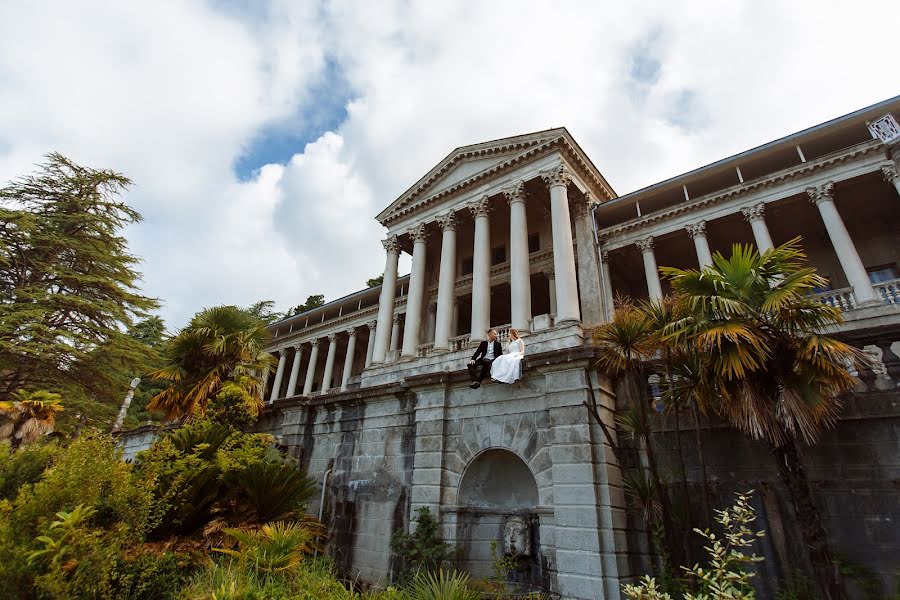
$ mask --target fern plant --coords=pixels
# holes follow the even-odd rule
[[[71,511],[61,511],[56,513],[58,519],[52,522],[46,535],[37,536],[36,540],[44,545],[44,547],[29,553],[26,559],[29,565],[48,557],[52,565],[61,565],[69,553],[69,548],[72,538],[76,533],[77,528],[97,512],[92,508],[79,504]]]
[[[407,589],[407,593],[411,600],[480,600],[480,594],[470,586],[469,576],[455,571],[449,572],[442,569],[435,573],[420,571],[413,577]]]
[[[223,532],[238,542],[238,549],[222,548],[214,548],[215,551],[237,558],[241,563],[264,573],[282,572],[296,568],[303,560],[305,556],[322,549],[317,540],[319,533],[304,523],[284,522],[277,522],[264,525],[256,530],[227,529]]]

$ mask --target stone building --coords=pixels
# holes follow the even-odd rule
[[[265,392],[269,405],[259,428],[270,432],[323,483],[332,550],[341,568],[364,581],[385,584],[399,567],[388,545],[392,532],[412,528],[417,508],[428,507],[440,522],[446,540],[456,545],[459,565],[478,576],[490,573],[490,540],[513,546],[521,566],[516,575],[523,584],[568,598],[620,598],[620,584],[646,567],[646,537],[638,520],[627,512],[621,472],[600,427],[590,420],[584,402],[596,402],[607,425],[615,430],[616,397],[610,380],[597,372],[585,331],[609,318],[617,293],[645,299],[666,293],[657,266],[695,267],[709,264],[715,252],[729,253],[732,243],[752,243],[764,249],[801,235],[811,263],[830,283],[817,297],[844,310],[846,321],[837,334],[866,350],[876,361],[850,395],[841,424],[803,454],[834,546],[867,569],[887,591],[900,564],[898,415],[900,356],[900,134],[891,115],[900,115],[900,96],[620,197],[564,127],[457,148],[376,217],[386,227],[384,283],[271,325],[272,351],[280,359]],[[724,504],[733,490],[755,487],[761,525],[770,531],[765,543],[764,596],[773,594],[775,581],[805,567],[787,501],[766,448],[716,423],[703,433],[711,474]],[[511,327],[528,334],[524,379],[513,385],[490,384],[471,390],[464,366],[487,327],[495,327],[504,341]],[[411,274],[398,276],[399,253],[412,254]],[[670,425],[660,418],[656,424],[665,447]]]

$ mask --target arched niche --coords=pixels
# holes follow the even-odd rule
[[[532,509],[540,503],[535,479],[526,463],[513,452],[502,449],[490,449],[475,457],[466,470],[460,483],[458,501],[461,506],[505,509]]]

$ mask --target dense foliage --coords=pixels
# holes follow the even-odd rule
[[[158,304],[138,292],[137,258],[129,253],[122,229],[142,218],[119,197],[131,182],[122,174],[80,166],[56,153],[48,155],[35,174],[23,177],[0,188],[0,400],[9,400],[13,391],[43,389],[63,396],[69,428],[76,414],[110,424],[130,378],[141,371],[147,356],[147,347],[126,333],[128,327]]]

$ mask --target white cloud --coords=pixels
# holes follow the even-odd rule
[[[176,326],[201,306],[273,298],[285,309],[320,291],[330,299],[351,292],[382,270],[381,229],[372,217],[456,146],[565,124],[618,191],[625,192],[896,94],[893,40],[871,27],[874,14],[886,23],[900,16],[896,3],[780,2],[633,3],[459,2],[273,3],[260,15],[253,6],[193,2],[111,3],[97,1],[76,3],[6,2],[0,11],[0,180],[26,171],[45,151],[58,150],[81,162],[120,169],[136,181],[129,199],[147,218],[131,232],[133,250],[145,257],[146,291],[167,301],[165,316]],[[268,165],[248,181],[239,181],[232,168],[261,132],[276,126],[301,131],[328,93],[327,61],[338,67],[344,82],[332,101],[341,102],[347,85],[351,94],[346,120],[302,148],[283,165]]]

